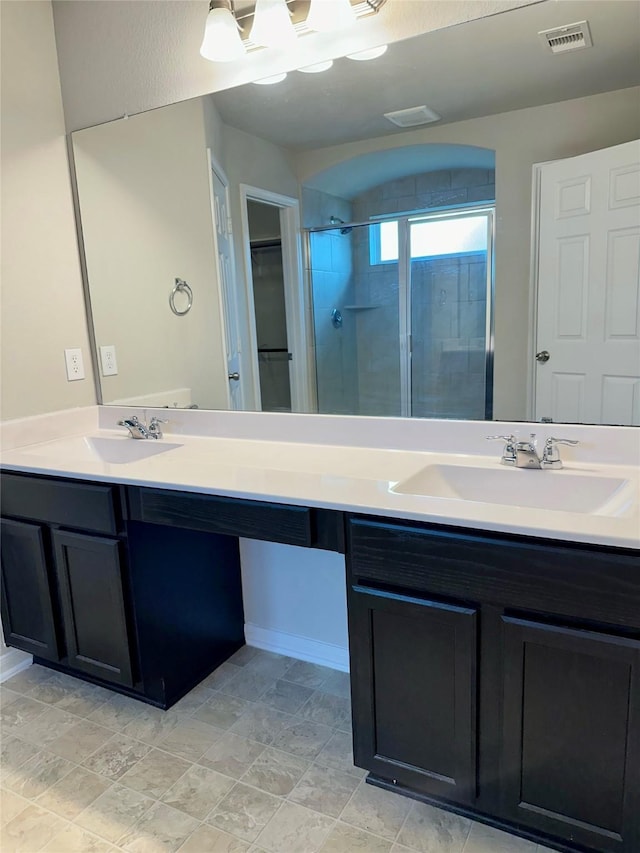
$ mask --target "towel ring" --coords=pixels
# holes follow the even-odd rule
[[[175,284],[169,296],[169,301],[170,307],[173,313],[178,316],[183,316],[187,314],[191,308],[193,303],[193,293],[191,288],[186,281],[176,277]],[[175,298],[177,293],[186,293],[188,298],[187,306],[182,310],[178,309],[175,304]]]

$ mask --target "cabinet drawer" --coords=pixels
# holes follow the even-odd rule
[[[117,534],[119,526],[119,514],[116,509],[115,487],[107,485],[93,485],[63,481],[45,477],[41,478],[3,473],[0,482],[3,515],[29,519],[34,521],[94,531],[100,533]]]
[[[307,547],[312,546],[311,509],[304,507],[297,507],[280,504],[160,490],[131,488],[129,494],[130,516],[132,520],[169,525],[207,532],[260,539]]]
[[[637,554],[620,549],[617,553],[593,548],[495,536],[486,536],[464,531],[438,530],[417,525],[401,525],[351,517],[348,524],[350,584],[370,583],[412,590],[424,590],[437,595],[498,605],[505,608],[526,609],[640,629],[640,567]]]

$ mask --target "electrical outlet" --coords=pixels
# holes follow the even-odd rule
[[[66,371],[68,381],[73,381],[85,379],[85,374],[83,361],[82,350],[79,348],[71,348],[64,351],[65,355]]]
[[[115,346],[113,345],[100,346],[100,352],[101,370],[103,376],[117,375],[118,371],[117,364]]]

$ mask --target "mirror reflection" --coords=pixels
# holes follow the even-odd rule
[[[596,380],[579,380],[576,366],[563,368],[553,334],[543,348],[538,323],[536,264],[532,275],[532,167],[618,145],[640,137],[637,104],[640,64],[632,3],[614,1],[542,3],[390,45],[385,55],[369,63],[338,60],[326,75],[292,74],[273,88],[252,84],[74,133],[72,138],[91,315],[104,403],[116,404],[451,418],[541,419],[621,423],[640,423],[640,380],[628,366],[636,359],[638,332],[625,327],[624,363],[606,369],[619,378],[614,404],[585,400]],[[546,53],[537,32],[576,20],[585,13],[595,47],[559,57]],[[637,265],[626,241],[624,275],[614,280],[617,303],[638,312]],[[596,285],[584,277],[563,281],[556,320],[575,316],[580,298]],[[425,104],[442,117],[437,123],[399,128],[383,114]],[[638,232],[638,204],[620,184],[629,220],[615,227]],[[574,189],[563,216],[580,216],[580,188],[572,176],[557,179]],[[175,294],[180,316],[172,311],[168,300],[178,278],[194,292],[190,310],[183,291]],[[534,204],[534,249],[543,230]],[[101,359],[102,347],[115,348],[117,373],[110,358]],[[536,351],[553,349],[549,364],[534,359]],[[546,391],[536,377],[545,368],[552,379]],[[606,227],[599,218],[593,226],[601,237]]]

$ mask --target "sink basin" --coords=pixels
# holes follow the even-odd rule
[[[34,456],[89,462],[99,461],[114,464],[124,464],[143,460],[169,451],[181,447],[181,444],[167,442],[160,440],[135,440],[128,437],[105,437],[79,436],[49,442],[24,448],[23,453]]]
[[[533,471],[506,467],[494,468],[448,465],[429,465],[416,474],[392,487],[391,491],[398,493],[540,509],[579,513],[615,515],[626,508],[628,499],[632,497],[629,481],[625,479],[577,473],[564,469],[560,471]]]

